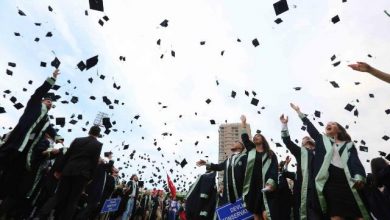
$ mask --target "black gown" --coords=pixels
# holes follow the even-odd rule
[[[251,186],[256,186],[252,193],[251,191],[246,198],[247,202],[246,201],[247,205],[246,209],[253,213],[258,214],[262,214],[262,213],[265,209],[265,207],[263,201],[263,194],[261,190],[264,186],[263,187],[262,172],[262,159],[264,152],[256,152],[255,165],[254,164],[253,175],[251,181]]]

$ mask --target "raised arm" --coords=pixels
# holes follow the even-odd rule
[[[243,114],[240,118],[241,120],[242,133],[241,136],[242,141],[245,147],[248,152],[256,147],[254,143],[250,140],[246,129],[247,129],[246,118]]]
[[[351,67],[353,70],[361,72],[365,72],[369,73],[375,77],[388,83],[390,83],[390,74],[388,74],[373,67],[366,63],[362,62],[358,62],[355,64],[351,64],[347,66]]]
[[[291,140],[289,133],[287,123],[288,125],[288,116],[285,117],[283,113],[280,117],[280,120],[282,124],[282,128],[281,135],[283,142],[286,146],[287,148],[297,159],[300,158],[300,147],[293,142]]]
[[[28,104],[32,103],[36,103],[41,102],[41,101],[43,98],[45,96],[55,83],[57,77],[60,73],[58,69],[56,69],[53,73],[52,77],[47,78],[45,82],[39,87],[36,89],[34,93],[31,97],[28,103]]]
[[[208,162],[204,160],[200,160],[195,164],[199,167],[202,166],[206,166],[206,169],[214,171],[220,171],[225,170],[226,164],[226,160],[223,162],[219,164],[215,164]]]
[[[322,140],[322,136],[320,133],[307,117],[306,115],[301,112],[299,106],[295,105],[292,102],[290,105],[298,114],[301,119],[306,126],[307,124],[307,130],[309,134],[313,139],[317,141],[318,140]]]

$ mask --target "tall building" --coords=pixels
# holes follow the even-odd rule
[[[241,129],[242,131],[241,123],[230,123],[228,124],[224,124],[220,125],[219,130],[219,149],[218,162],[220,163],[222,162],[232,155],[232,153],[230,150],[233,144],[237,141],[241,141]],[[251,125],[247,124],[247,132],[249,136],[250,138],[251,136],[251,131],[250,126]],[[222,182],[223,180],[222,172],[219,172],[218,178],[219,182]]]

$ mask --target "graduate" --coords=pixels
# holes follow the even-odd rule
[[[303,220],[308,219],[312,220],[321,219],[318,201],[316,195],[314,180],[313,175],[313,164],[315,156],[315,143],[313,139],[307,136],[302,139],[302,147],[300,147],[294,143],[291,139],[288,129],[288,118],[281,114],[280,119],[282,126],[282,130],[281,134],[283,142],[286,146],[289,151],[293,154],[297,162],[297,172],[296,179],[293,190],[294,200],[293,210],[294,212],[294,220]]]
[[[370,211],[376,219],[381,220],[390,219],[390,193],[389,189],[385,186],[382,178],[383,174],[390,176],[390,166],[389,162],[384,159],[380,157],[379,158],[375,158],[371,160],[371,172],[373,173],[367,175],[367,183],[365,189],[364,187],[364,192],[367,198],[369,206]]]
[[[198,219],[210,220],[214,219],[217,200],[217,194],[215,178],[216,176],[216,172],[212,172],[211,173],[209,169],[205,174],[199,176],[194,184],[190,188],[187,194],[185,207],[186,213],[186,218],[189,220],[200,220]]]
[[[291,160],[291,159],[288,155],[285,160],[279,162],[278,171],[278,188],[276,192],[276,199],[275,204],[277,208],[277,219],[280,220],[291,220],[291,214],[293,203],[293,201],[292,186],[290,190],[290,186],[288,182],[288,179],[292,181],[295,179],[295,173],[291,172],[288,171],[288,166]]]
[[[271,150],[267,141],[264,136],[258,133],[253,138],[253,142],[250,140],[246,130],[246,118],[243,114],[241,117],[242,127],[242,141],[247,151],[247,165],[245,175],[243,193],[244,202],[246,209],[253,213],[255,220],[276,219],[273,211],[274,207],[274,192],[277,188],[278,174],[278,162],[275,153]]]
[[[307,127],[307,130],[316,143],[315,154],[315,185],[320,205],[323,212],[328,214],[332,220],[336,220],[350,218],[358,220],[368,220],[370,217],[362,198],[361,194],[361,190],[364,186],[366,174],[363,166],[358,156],[357,151],[350,137],[344,128],[336,122],[329,122],[326,127],[325,134],[320,134],[319,132],[305,115],[300,110],[298,106],[291,104],[291,106],[297,113]]]
[[[206,165],[206,170],[216,171],[220,171],[225,170],[223,180],[224,185],[223,196],[223,201],[227,201],[233,203],[242,197],[243,184],[246,167],[246,163],[247,157],[243,152],[245,148],[241,142],[235,142],[231,148],[232,156],[227,159],[219,164],[215,164],[201,160],[197,161],[197,166],[201,166]],[[217,205],[223,205],[221,202]]]

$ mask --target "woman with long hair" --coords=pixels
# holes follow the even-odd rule
[[[366,174],[363,166],[358,156],[357,151],[349,135],[343,127],[338,122],[329,122],[326,127],[325,134],[321,134],[304,114],[300,110],[298,106],[291,104],[291,106],[297,113],[307,127],[308,134],[315,140],[316,146],[314,171],[315,173],[315,186],[322,211],[330,216],[331,220],[339,220],[348,218],[358,220],[371,219],[361,196],[361,190],[364,185]]]
[[[253,137],[253,141],[250,140],[246,129],[246,118],[243,114],[241,117],[242,127],[242,141],[247,151],[247,164],[244,181],[243,192],[243,198],[246,209],[253,213],[255,220],[271,220],[272,218],[276,219],[273,212],[273,208],[274,192],[277,186],[278,174],[278,162],[275,154],[271,149],[266,139],[262,134],[258,133]]]

